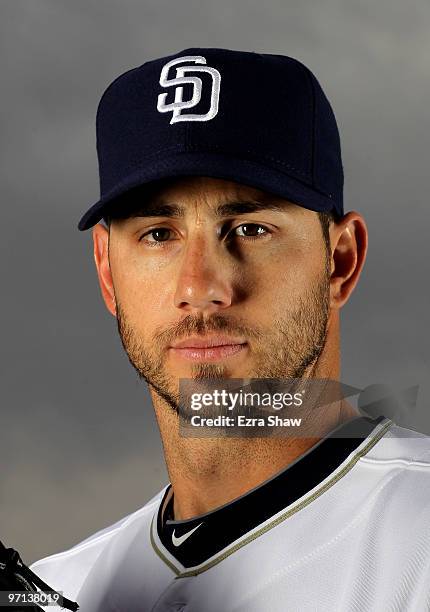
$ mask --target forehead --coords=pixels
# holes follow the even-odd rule
[[[274,211],[283,211],[297,209],[304,212],[303,208],[277,196],[253,187],[233,181],[203,176],[192,176],[190,177],[177,177],[165,179],[136,188],[123,196],[113,204],[108,212],[112,219],[145,216],[183,216],[188,212],[201,212],[206,210],[219,217],[228,216],[270,209]]]
[[[160,181],[148,190],[153,198],[168,198],[174,196],[192,200],[192,199],[207,200],[234,200],[246,198],[264,200],[277,199],[273,195],[253,187],[233,181],[218,178],[203,176],[193,176],[189,177],[177,177]]]

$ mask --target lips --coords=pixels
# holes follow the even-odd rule
[[[241,352],[246,348],[247,344],[246,340],[242,338],[235,338],[223,336],[212,336],[204,338],[190,338],[176,343],[170,348],[174,355],[189,361],[215,361],[236,355]]]
[[[208,348],[226,346],[246,344],[246,340],[243,338],[234,338],[223,336],[212,336],[203,338],[192,337],[173,344],[171,348],[201,348]]]

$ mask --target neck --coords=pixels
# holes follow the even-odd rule
[[[162,439],[167,467],[174,494],[174,519],[179,520],[188,519],[210,511],[246,493],[289,465],[320,441],[322,437],[342,423],[358,416],[358,412],[343,399],[333,402],[328,409],[323,412],[323,422],[318,423],[318,436],[307,437],[267,438],[241,438],[237,437],[201,438],[184,437],[179,435],[178,417],[162,398],[150,387],[151,394]],[[324,350],[312,375],[315,378],[325,378],[338,381],[339,372],[338,351],[334,350],[333,344],[336,339],[336,330],[331,330]]]

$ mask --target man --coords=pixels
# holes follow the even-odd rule
[[[303,429],[286,435],[182,435],[179,422],[190,424],[189,404],[182,401],[181,381],[259,380],[340,381],[339,312],[355,288],[365,260],[368,231],[360,213],[343,211],[343,178],[339,138],[334,114],[316,78],[302,63],[284,56],[195,48],[149,62],[118,77],[104,93],[97,113],[97,139],[102,197],[80,220],[81,231],[93,226],[94,256],[105,306],[117,320],[121,340],[133,367],[148,384],[162,439],[170,483],[142,508],[70,549],[34,563],[31,569],[49,584],[78,602],[83,612],[186,610],[191,612],[311,610],[328,611],[430,610],[430,445],[426,436],[400,427],[382,415],[373,419],[358,412],[340,394],[323,406],[324,393],[318,392],[319,405],[307,412]]]

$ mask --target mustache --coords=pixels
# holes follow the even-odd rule
[[[255,329],[252,329],[233,318],[217,313],[209,317],[188,315],[178,322],[173,324],[162,330],[154,332],[154,341],[162,346],[170,345],[174,341],[178,341],[186,338],[191,335],[200,336],[205,336],[212,333],[221,332],[225,334],[238,335],[253,339],[259,339],[263,337],[263,333]]]

